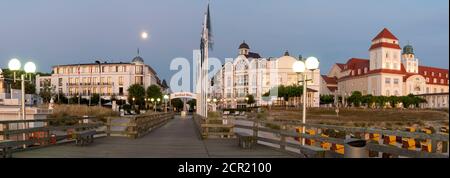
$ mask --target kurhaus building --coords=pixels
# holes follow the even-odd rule
[[[338,63],[334,65],[327,75],[323,75],[321,81],[322,94],[339,94],[344,96],[348,96],[355,91],[359,91],[364,95],[370,94],[377,96],[403,96],[411,94],[418,95],[428,98],[427,95],[433,94],[434,98],[426,100],[429,102],[424,107],[430,107],[434,108],[441,107],[448,107],[448,99],[449,82],[448,69],[423,66],[419,64],[419,59],[416,58],[413,47],[409,44],[401,48],[399,43],[399,39],[395,36],[387,29],[383,29],[372,41],[369,51],[369,59],[351,58],[344,64]]]
[[[268,92],[273,88],[282,85],[287,86],[297,84],[299,80],[299,76],[293,72],[292,66],[297,59],[291,56],[286,52],[283,56],[276,58],[263,58],[257,53],[250,52],[250,46],[244,41],[239,47],[239,55],[232,61],[226,62],[220,70],[214,75],[210,89],[211,96],[221,102],[220,106],[227,108],[238,108],[247,106],[246,99],[247,95],[253,95],[256,101],[255,105],[259,106],[263,105],[282,104],[282,99],[273,97],[263,97],[264,94]],[[320,69],[313,72],[309,72],[308,76],[314,80],[308,82],[308,93],[307,107],[319,107],[320,97]],[[302,102],[299,98],[294,102]],[[270,94],[276,96],[275,92]]]
[[[155,84],[163,88],[156,72],[148,65],[144,64],[143,58],[138,55],[130,62],[126,62],[112,63],[104,62],[81,64],[58,65],[52,67],[53,71],[51,76],[47,76],[37,77],[36,82],[36,91],[38,92],[43,90],[50,83],[53,92],[58,92],[71,97],[80,95],[84,98],[89,98],[94,94],[99,94],[104,99],[109,100],[113,95],[119,98],[116,99],[125,99],[128,95],[127,89],[134,84],[138,84],[146,88],[151,85]]]

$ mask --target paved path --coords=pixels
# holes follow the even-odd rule
[[[223,157],[264,158],[276,157],[274,158],[292,157],[292,155],[277,151],[267,147],[258,145],[255,149],[249,150],[245,150],[238,148],[236,139],[200,140],[191,117],[184,119],[178,116],[174,119],[162,127],[139,139],[132,139],[117,137],[108,137],[96,139],[93,145],[85,147],[79,147],[72,144],[67,144],[17,153],[12,156],[22,158],[105,158],[111,157],[118,158],[203,158],[214,157],[218,158]]]

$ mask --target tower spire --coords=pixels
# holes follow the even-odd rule
[[[137,56],[141,55],[140,54],[140,51],[138,47],[137,49]]]

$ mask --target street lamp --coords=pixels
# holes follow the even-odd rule
[[[21,63],[18,59],[14,58],[10,60],[8,64],[8,68],[12,71],[13,71],[13,78],[15,84],[16,81],[16,71],[20,69],[21,65]]]
[[[26,120],[25,100],[25,74],[21,74],[21,106],[22,120]],[[8,66],[11,71],[14,71],[14,83],[16,80],[15,71],[19,70],[21,67],[21,62],[17,59],[15,58],[10,60]],[[32,62],[27,62],[24,67],[25,73],[29,74],[37,72],[36,71],[36,65]],[[23,124],[24,128],[28,125]],[[25,133],[23,136],[25,141]]]
[[[303,102],[302,121],[302,125],[303,123],[302,130],[302,134],[305,134],[305,130],[306,116],[306,112],[307,92],[307,83],[308,81],[312,81],[312,79],[308,79],[307,80],[307,75],[306,71],[309,70],[312,72],[312,78],[314,77],[314,70],[318,69],[320,64],[319,60],[315,57],[308,57],[305,62],[305,60],[300,56],[298,61],[295,62],[292,67],[294,72],[298,75],[302,75],[303,79],[298,82],[303,82]],[[306,144],[305,143],[305,140],[302,136],[302,145]]]
[[[157,104],[159,104],[161,100],[160,98],[157,98]],[[155,113],[156,111],[156,105],[155,107]]]
[[[163,98],[165,103],[165,107],[164,111],[167,112],[167,101],[169,100],[169,96],[168,95],[164,95]]]

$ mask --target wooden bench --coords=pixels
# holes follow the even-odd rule
[[[249,149],[253,148],[254,142],[255,144],[255,139],[253,135],[246,133],[238,132],[234,134],[237,136],[239,148],[240,147],[244,149]]]
[[[96,133],[96,131],[94,130],[85,130],[87,131],[82,131],[74,133],[74,137],[76,145],[80,146],[84,146],[90,144],[92,144],[94,140],[94,136]]]
[[[12,158],[12,153],[13,141],[9,140],[2,140],[4,141],[0,141],[0,148],[1,154],[1,158]]]

